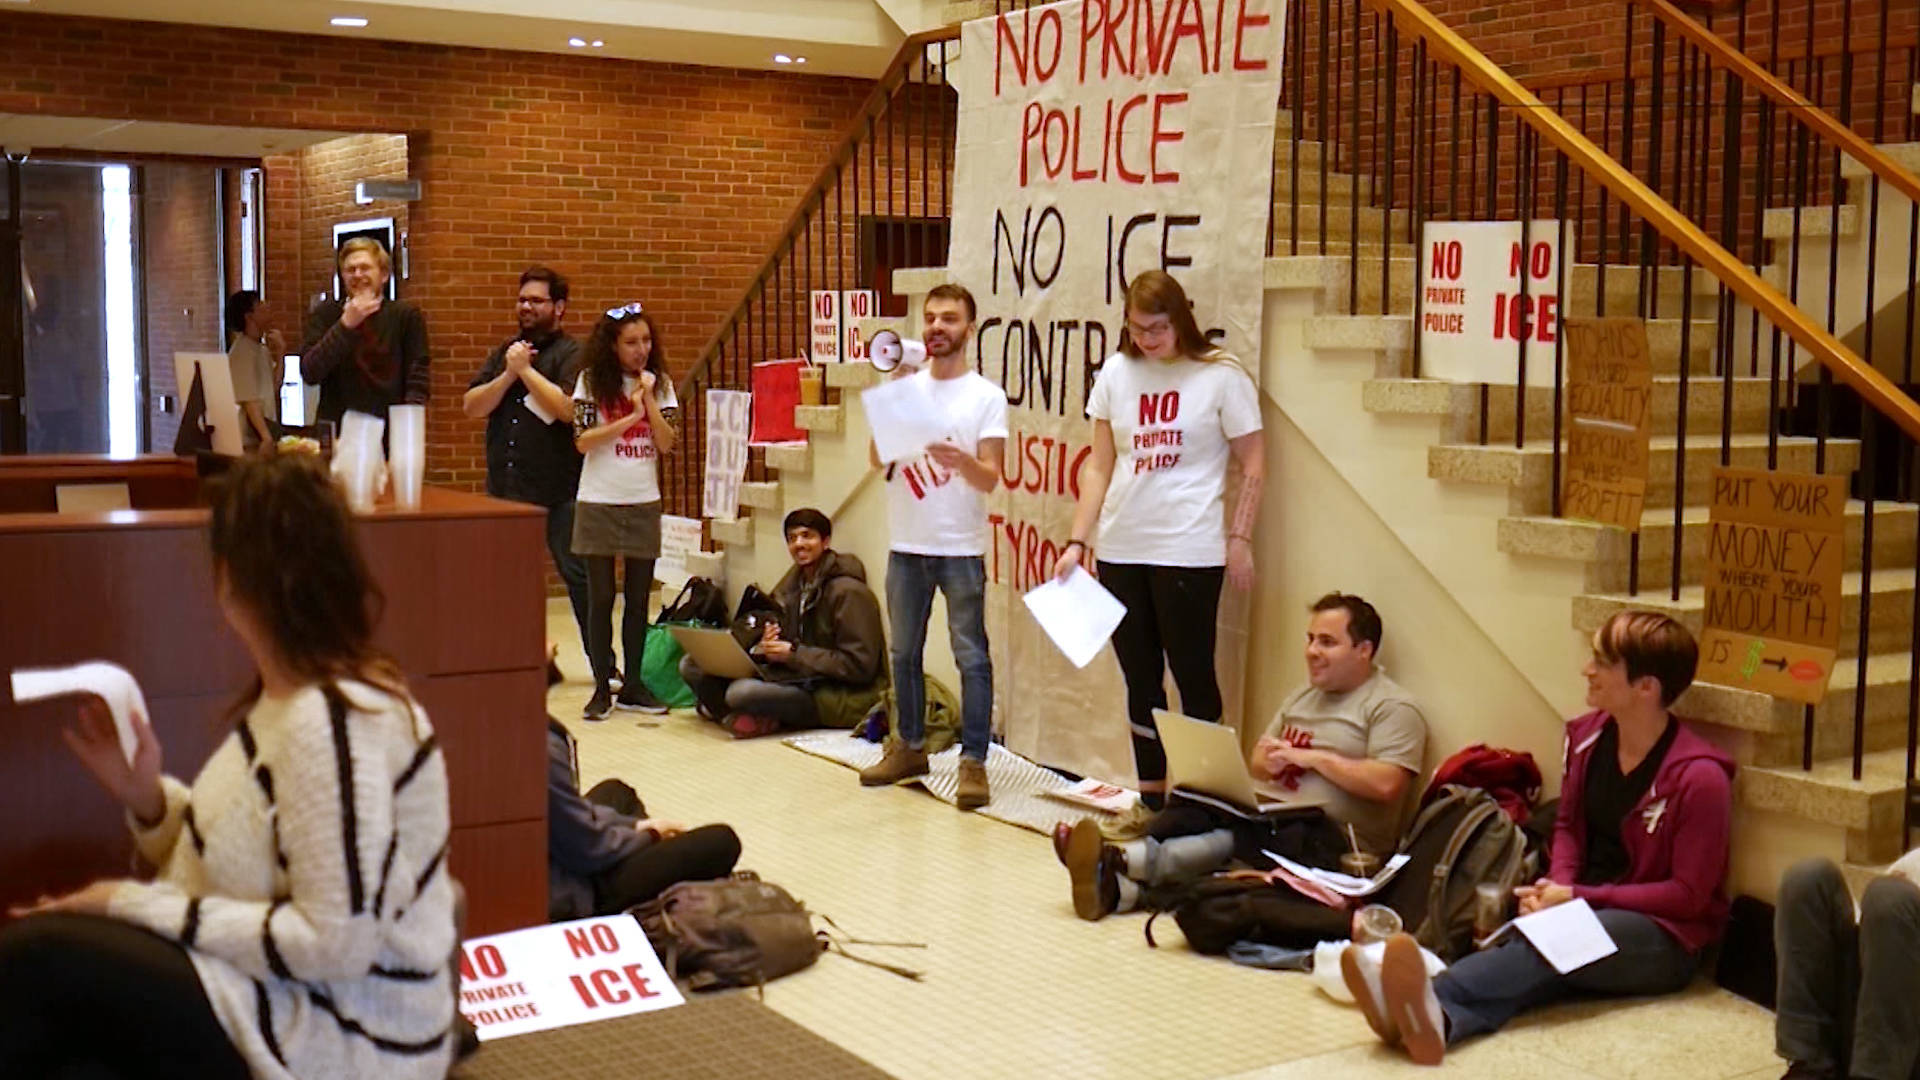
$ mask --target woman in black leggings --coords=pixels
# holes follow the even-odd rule
[[[1054,570],[1061,578],[1098,557],[1098,575],[1127,611],[1111,640],[1127,686],[1129,720],[1142,802],[1156,810],[1164,803],[1166,763],[1151,712],[1167,706],[1163,676],[1171,668],[1185,715],[1217,722],[1223,708],[1214,669],[1217,610],[1223,579],[1249,589],[1253,575],[1252,534],[1264,481],[1264,447],[1257,390],[1236,359],[1213,346],[1200,331],[1180,283],[1162,271],[1138,274],[1127,288],[1122,349],[1104,362],[1086,408],[1095,428],[1069,540]],[[1243,477],[1230,523],[1223,510],[1230,467]]]

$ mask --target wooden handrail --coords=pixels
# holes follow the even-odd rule
[[[676,395],[684,401],[699,378],[705,374],[727,338],[807,224],[814,203],[836,184],[858,149],[863,132],[883,110],[911,64],[929,45],[959,40],[960,27],[950,26],[920,32],[906,38],[842,135],[830,160],[825,164],[784,225],[777,240],[723,322],[700,351],[695,366],[676,383]]]
[[[1814,133],[1866,166],[1875,176],[1915,202],[1920,204],[1920,180],[1856,133],[1761,66],[1732,47],[1667,0],[1645,0],[1652,13],[1742,80],[1779,104],[1793,110],[1796,118],[1813,129]]]
[[[1504,104],[1569,159],[1787,335],[1910,436],[1920,440],[1920,406],[1809,318],[1805,313],[1608,154],[1587,139],[1567,121],[1414,0],[1364,0],[1369,5],[1425,39],[1431,54],[1455,63],[1471,82]],[[1808,103],[1792,94],[1802,107]]]

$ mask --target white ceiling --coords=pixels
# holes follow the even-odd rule
[[[10,150],[49,148],[117,154],[159,154],[241,159],[253,159],[286,152],[352,133],[337,131],[230,127],[158,122],[0,113],[0,146]]]
[[[156,21],[502,49],[743,68],[791,70],[868,78],[879,76],[907,34],[940,24],[945,0],[564,0],[258,0],[0,0],[0,12],[19,11]],[[328,23],[333,16],[359,16],[370,20],[365,29],[338,29]],[[807,57],[806,64],[788,67],[772,60],[776,53]],[[602,48],[570,48],[572,37],[605,42]]]

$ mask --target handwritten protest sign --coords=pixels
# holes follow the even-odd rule
[[[661,521],[661,554],[655,565],[655,576],[669,592],[677,591],[684,586],[690,574],[688,563],[690,556],[702,551],[702,522],[698,519],[663,514]]]
[[[629,916],[618,916],[542,926],[463,942],[460,956],[461,976],[458,1006],[483,1041],[682,1005],[685,1000],[661,964],[639,924]]]
[[[1838,647],[1844,550],[1844,512],[1848,492],[1844,477],[1720,468],[1715,470],[1710,515],[1705,613],[1699,679],[1755,690],[1785,699],[1816,705],[1824,698]]]
[[[1652,374],[1645,322],[1634,317],[1568,318],[1564,323],[1567,388],[1568,438],[1562,477],[1562,509],[1564,516],[1619,526],[1638,533],[1647,489],[1650,460]]]
[[[795,425],[795,409],[800,399],[800,375],[807,362],[799,359],[769,361],[752,365],[752,425],[750,445],[763,445],[807,441],[807,432]]]
[[[1273,134],[1287,16],[1284,0],[1230,0],[1226,3],[1130,3],[1073,0],[967,23],[962,32],[952,241],[948,269],[979,301],[972,366],[1007,392],[1010,408],[1004,487],[990,503],[988,628],[997,651],[995,697],[1008,745],[1024,755],[1086,775],[1123,780],[1133,775],[1122,682],[1110,651],[1077,670],[1053,647],[1021,602],[1020,595],[1047,579],[1067,535],[1083,469],[1092,451],[1085,404],[1100,363],[1122,345],[1124,289],[1142,270],[1165,269],[1186,287],[1201,330],[1257,372],[1262,308],[1262,268],[1272,172]],[[1223,662],[1238,667],[1242,635],[1228,622],[1221,632]],[[1221,680],[1232,715],[1239,680]]]
[[[1521,340],[1526,340],[1527,385],[1552,388],[1555,344],[1559,331],[1558,262],[1559,221],[1534,219],[1524,230],[1521,222],[1426,222],[1422,236],[1420,336],[1422,374],[1426,377],[1514,386],[1518,381]]]
[[[706,390],[707,453],[704,475],[703,516],[733,521],[737,516],[739,495],[749,452],[751,394],[746,392],[711,390]]]

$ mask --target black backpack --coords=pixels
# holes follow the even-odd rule
[[[1397,911],[1408,930],[1423,946],[1450,962],[1472,950],[1476,887],[1487,882],[1509,888],[1522,883],[1526,865],[1526,835],[1490,794],[1478,788],[1447,785],[1429,799],[1400,845],[1400,852],[1409,856],[1409,862],[1371,900]]]
[[[663,623],[690,624],[718,628],[727,625],[727,609],[723,592],[716,583],[705,577],[691,576],[674,600],[660,611],[656,622]]]
[[[1153,920],[1169,911],[1193,951],[1206,955],[1223,955],[1235,942],[1248,941],[1289,948],[1310,948],[1321,941],[1344,939],[1349,934],[1350,916],[1346,910],[1331,908],[1299,894],[1288,886],[1246,877],[1216,873],[1176,887],[1167,894],[1147,897],[1155,912],[1144,928],[1148,945],[1157,947],[1152,931]]]

